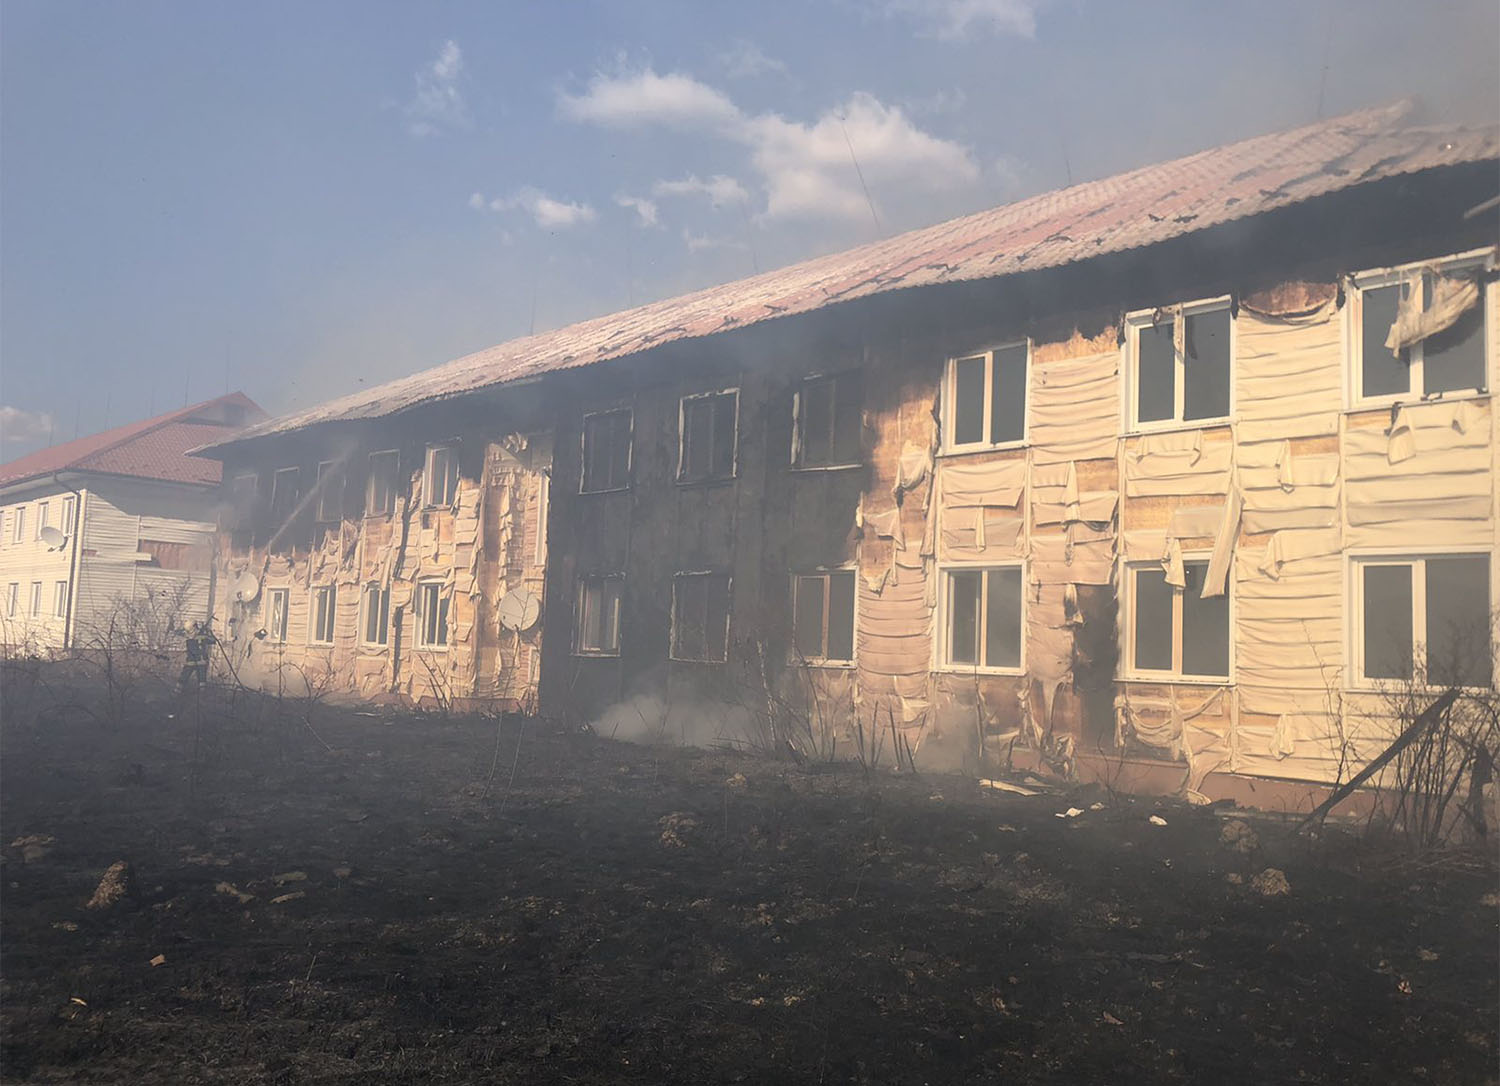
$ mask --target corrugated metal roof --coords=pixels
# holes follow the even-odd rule
[[[398,380],[252,427],[219,446],[328,422],[379,417],[421,404],[552,372],[626,356],[672,341],[705,336],[881,293],[928,285],[992,278],[1063,265],[1158,243],[1373,181],[1428,169],[1500,158],[1500,128],[1404,127],[1408,104],[1354,113],[1281,133],[1259,137],[1049,193],[789,267],[508,342]]]
[[[220,481],[221,465],[188,454],[195,448],[226,437],[240,427],[243,420],[229,422],[227,408],[252,420],[265,419],[265,411],[242,393],[238,392],[34,452],[0,466],[0,487],[65,471],[123,475],[171,482],[215,485]]]

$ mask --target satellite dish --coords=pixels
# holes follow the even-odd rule
[[[507,593],[500,602],[498,610],[500,623],[504,628],[517,631],[526,631],[533,627],[540,617],[540,602],[534,594],[524,587],[518,587]]]
[[[48,525],[40,528],[38,538],[50,548],[60,547],[66,540],[66,536],[58,527]]]
[[[234,582],[234,590],[235,596],[240,602],[248,603],[253,602],[258,596],[260,589],[260,583],[258,579],[253,573],[245,572]]]

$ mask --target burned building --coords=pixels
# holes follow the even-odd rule
[[[1462,683],[1494,684],[1497,565],[1494,384],[1500,341],[1496,263],[1497,130],[1413,126],[1398,106],[1346,116],[1051,193],[751,278],[522,339],[250,429],[206,451],[222,460],[232,515],[223,527],[216,610],[244,674],[266,681],[304,680],[357,697],[531,705],[550,715],[597,722],[624,705],[673,734],[689,720],[797,710],[832,733],[894,728],[921,757],[966,757],[993,743],[1063,761],[1102,755],[1180,788],[1223,793],[1237,776],[1324,781],[1384,746],[1379,687],[1451,666]]]

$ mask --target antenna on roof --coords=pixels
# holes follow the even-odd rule
[[[1332,0],[1326,0],[1325,4],[1326,20],[1326,28],[1319,82],[1315,120],[1321,120],[1323,116],[1325,93],[1329,68],[1329,56],[1333,31],[1333,21]]]
[[[877,234],[883,234],[883,229],[874,204],[845,125],[843,116],[839,115],[838,119],[859,181],[877,230]]]

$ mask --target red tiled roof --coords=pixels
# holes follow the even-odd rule
[[[235,393],[35,452],[0,466],[0,487],[66,471],[130,476],[181,483],[215,485],[220,481],[221,465],[213,461],[187,455],[190,449],[215,441],[223,441],[247,422],[265,419],[265,411],[242,393]],[[236,422],[226,421],[235,414],[240,416]]]
[[[840,253],[506,343],[407,377],[249,428],[223,444],[300,429],[323,422],[376,418],[410,407],[561,370],[627,356],[671,341],[700,337],[880,293],[928,285],[991,278],[1062,265],[1151,245],[1374,181],[1425,170],[1500,159],[1500,128],[1407,127],[1408,104],[1349,114],[1289,131],[1255,138],[1045,194]]]

